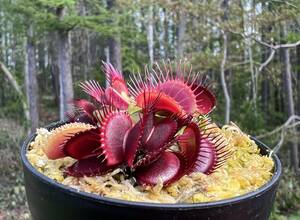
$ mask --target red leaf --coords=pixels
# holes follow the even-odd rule
[[[96,106],[92,103],[84,99],[77,99],[73,101],[75,107],[86,114],[91,118],[93,118],[93,113],[96,109]]]
[[[80,132],[83,132],[89,130],[93,128],[91,125],[80,123],[69,123],[64,125],[63,125],[51,131],[51,133],[48,138],[48,143],[43,146],[43,150],[46,155],[49,159],[58,159],[66,156],[63,151],[63,150],[62,146],[72,137],[76,134]]]
[[[95,99],[100,103],[102,104],[105,103],[105,96],[104,91],[99,84],[99,83],[94,80],[90,80],[92,81],[86,81],[85,83],[81,83],[80,86],[83,90],[85,92],[89,95],[93,97]]]
[[[157,159],[158,154],[162,151],[163,147],[169,143],[169,138],[174,136],[169,133],[175,134],[177,126],[176,122],[169,119],[164,119],[155,126],[154,125],[154,114],[151,110],[144,112],[142,117],[128,133],[125,138],[124,144],[125,156],[128,165],[132,168],[150,163],[153,159]]]
[[[191,122],[185,129],[182,135],[181,135],[177,137],[178,143],[180,148],[179,157],[181,160],[182,164],[180,172],[181,176],[191,172],[196,164],[200,148],[199,149],[200,143],[200,132],[199,128],[197,124],[193,122]]]
[[[143,135],[141,140],[141,144],[144,145],[151,132],[154,127],[154,113],[152,112],[144,112],[143,115]]]
[[[71,114],[69,114],[69,119],[72,119],[69,121],[88,123],[94,125],[95,125],[95,119],[93,115],[93,112],[97,109],[95,105],[92,103],[84,99],[78,99],[73,101],[74,106],[76,107],[74,112]]]
[[[153,90],[151,91],[145,91],[136,96],[136,105],[144,109],[147,108],[151,108],[148,106],[153,106],[154,109],[160,111],[166,111],[178,115],[184,114],[184,111],[181,105],[175,100],[169,96],[162,92],[161,92]]]
[[[174,136],[177,130],[177,125],[176,121],[168,118],[165,118],[154,126],[152,130],[146,139],[146,140],[143,146],[146,152],[152,152],[156,153],[161,151],[163,147],[167,145]]]
[[[67,120],[69,123],[78,122],[94,125],[94,126],[96,125],[94,119],[89,116],[85,113],[83,113],[76,111],[74,111],[70,113],[68,111],[66,114]]]
[[[100,138],[100,129],[96,128],[91,130],[81,132],[76,134],[67,141],[63,146],[63,151],[66,155],[79,160],[82,159],[88,158],[88,157],[100,155],[102,152]]]
[[[190,123],[184,131],[182,135],[177,138],[179,146],[181,150],[178,154],[182,162],[181,173],[182,175],[187,174],[193,172],[200,172],[208,174],[212,172],[217,168],[222,165],[229,155],[228,151],[224,150],[225,145],[225,141],[222,136],[216,136],[215,138],[211,138],[210,135],[204,134],[195,123]]]
[[[124,147],[124,153],[125,159],[129,167],[132,167],[136,154],[137,151],[139,146],[140,140],[142,136],[142,130],[141,121],[139,121],[129,130],[128,131],[124,139],[124,144],[123,149]]]
[[[89,124],[93,125],[97,125],[95,124],[95,120],[94,119],[90,117],[86,114],[82,113],[84,114],[80,114],[76,116],[75,115],[74,122],[80,122]]]
[[[65,174],[71,176],[77,177],[90,176],[102,175],[108,172],[108,171],[113,168],[108,166],[103,162],[103,158],[95,157],[92,157],[80,160],[79,160],[72,165],[66,169]]]
[[[198,109],[198,112],[202,114],[209,114],[214,108],[216,104],[216,99],[214,95],[205,87],[200,85],[194,84],[191,87],[196,97]]]
[[[173,178],[175,178],[176,177],[180,167],[180,161],[177,156],[173,153],[169,152],[165,152],[161,154],[160,158],[148,166],[137,169],[136,173],[135,174],[137,180],[139,184],[148,185],[155,185],[161,181],[162,181],[164,185],[166,185],[172,182]]]
[[[104,68],[103,68],[106,74],[106,79],[108,80],[110,87],[112,87],[116,92],[120,94],[124,93],[124,94],[128,95],[128,89],[126,84],[121,73],[116,69],[109,63],[107,63],[103,62],[104,66]]]
[[[200,172],[208,174],[211,173],[214,167],[217,162],[217,159],[215,147],[213,143],[208,139],[210,138],[202,138],[200,142],[200,150],[198,154],[197,161],[193,167],[192,172]]]
[[[160,90],[166,94],[174,99],[180,105],[181,105],[184,111],[189,114],[192,114],[197,110],[196,97],[191,89],[183,80],[176,79],[174,80],[170,80],[163,82],[159,85],[159,90]]]
[[[123,96],[116,90],[112,87],[108,87],[105,91],[106,99],[109,104],[119,109],[123,110],[127,110],[129,105],[128,100]]]
[[[116,110],[108,109],[104,109],[102,112],[98,111],[95,114],[95,116],[98,120],[100,124],[101,130],[101,143],[102,143],[101,147],[106,158],[108,165],[115,165],[120,163],[124,161],[124,156],[123,147],[124,137],[126,133],[132,126],[132,122],[130,117],[127,113]]]

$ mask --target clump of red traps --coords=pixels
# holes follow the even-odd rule
[[[131,76],[130,83],[126,83],[121,73],[108,63],[104,63],[104,69],[108,83],[108,88],[101,87],[98,82],[92,80],[80,84],[82,90],[91,97],[91,101],[85,100],[74,100],[75,111],[67,114],[69,118],[68,123],[52,131],[51,140],[44,150],[49,159],[58,159],[64,157],[72,157],[78,161],[66,169],[64,174],[77,177],[102,175],[116,168],[122,168],[130,177],[134,177],[139,185],[154,185],[161,182],[165,185],[172,183],[187,174],[194,172],[211,173],[221,166],[228,157],[229,152],[226,148],[226,142],[223,136],[213,131],[208,115],[214,108],[216,103],[215,97],[205,84],[202,76],[192,73],[192,69],[181,63],[173,64],[169,62],[162,65],[157,65],[150,71],[146,71],[143,77],[139,74]]]

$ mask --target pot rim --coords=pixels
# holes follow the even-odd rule
[[[258,197],[271,189],[271,187],[279,181],[282,171],[281,163],[277,155],[273,153],[272,158],[274,162],[274,173],[271,179],[265,184],[256,190],[245,194],[228,199],[225,199],[217,201],[197,203],[178,203],[174,204],[170,203],[160,203],[140,202],[130,201],[112,198],[99,195],[78,190],[68,186],[59,183],[43,174],[36,169],[32,165],[28,160],[26,154],[29,144],[36,136],[36,133],[33,133],[26,138],[22,145],[20,154],[22,163],[23,163],[23,168],[29,170],[31,173],[33,175],[41,181],[47,184],[51,185],[60,191],[82,199],[98,203],[117,206],[129,206],[138,208],[149,209],[154,209],[175,210],[182,209],[186,210],[191,209],[204,209],[216,207],[220,207],[234,204],[251,198]],[[270,150],[264,143],[258,140],[254,137],[251,137],[251,139],[258,143],[259,147],[270,153]],[[52,128],[65,122],[55,122],[50,124],[45,128]]]

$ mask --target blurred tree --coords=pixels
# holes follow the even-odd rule
[[[179,22],[178,26],[177,41],[177,57],[182,58],[184,54],[185,40],[186,24],[187,20],[186,16],[185,11],[180,11],[179,14]]]
[[[283,48],[283,58],[284,66],[283,70],[284,80],[284,86],[286,97],[287,102],[286,103],[287,113],[289,117],[291,117],[295,115],[294,100],[293,92],[292,79],[291,66],[290,57],[290,53],[289,48]],[[294,167],[295,172],[298,172],[299,168],[299,162],[298,153],[299,155],[298,148],[298,144],[295,140],[290,144],[292,144],[291,149],[291,162],[293,169]],[[282,37],[283,39],[282,43],[286,43],[285,38],[286,40],[287,34],[287,24],[285,21],[282,25],[281,30]],[[294,135],[295,137],[296,135],[296,129],[292,128]]]
[[[113,66],[115,66],[121,73],[122,71],[122,67],[121,48],[121,39],[118,32],[113,35],[109,36],[108,40],[109,50],[109,55],[110,59],[109,59]],[[114,0],[107,0],[107,4],[108,10],[112,11],[116,10],[116,1]]]
[[[26,40],[25,61],[25,69],[24,74],[25,72],[25,85],[28,105],[29,105],[30,118],[30,122],[31,132],[35,132],[36,128],[38,128],[39,121],[38,100],[38,90],[36,64],[36,50],[33,31],[33,24],[29,24],[27,32]]]
[[[65,120],[65,113],[73,111],[72,103],[70,102],[74,99],[73,82],[71,71],[71,56],[70,31],[69,27],[63,27],[58,29],[58,40],[57,44],[58,48],[58,61],[60,92],[60,111],[59,109],[60,115],[60,120]],[[59,20],[63,21],[67,13],[68,8],[63,5],[59,5],[56,9],[56,14]]]

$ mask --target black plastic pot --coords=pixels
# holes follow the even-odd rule
[[[183,220],[201,219],[220,220],[268,220],[273,203],[281,174],[281,164],[276,154],[272,157],[275,163],[274,175],[270,181],[256,191],[230,199],[213,202],[194,204],[161,204],[134,202],[109,198],[83,192],[81,192],[56,182],[37,171],[29,162],[26,156],[26,152],[29,144],[36,136],[32,135],[24,142],[21,152],[21,157],[23,165],[25,181],[25,185],[29,207],[34,220],[80,220],[99,219],[108,220],[112,219],[133,220],[145,220],[149,219],[154,220],[164,219]],[[259,141],[254,139],[261,149],[262,154],[267,154],[269,150],[264,144]],[[48,128],[55,128],[58,124],[53,123]]]

